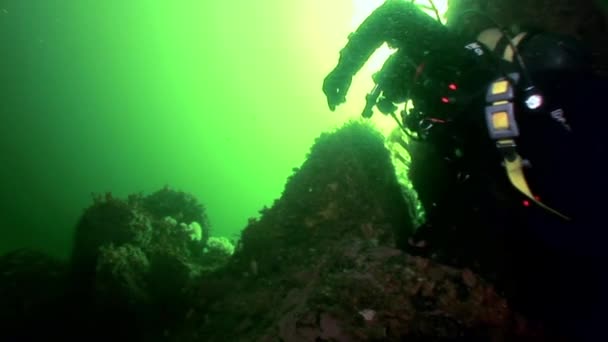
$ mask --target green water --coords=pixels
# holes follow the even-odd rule
[[[119,196],[137,192],[150,193],[166,185],[194,194],[207,208],[213,235],[233,236],[246,226],[248,218],[258,216],[258,210],[280,196],[287,177],[302,163],[316,136],[360,114],[365,94],[372,85],[370,76],[387,56],[386,51],[355,77],[347,104],[334,113],[329,112],[320,88],[323,79],[336,63],[339,49],[345,44],[347,35],[382,1],[324,0],[291,1],[279,0],[238,1],[66,0],[0,0],[0,252],[22,247],[34,247],[64,258],[69,253],[74,225],[83,209],[91,203],[91,193],[111,192]]]
[[[135,192],[152,192],[166,184],[194,194],[207,208],[214,235],[231,235],[240,231],[263,205],[269,205],[279,196],[292,168],[300,165],[314,139],[319,133],[343,122],[348,115],[332,115],[325,109],[325,100],[320,89],[321,80],[335,62],[338,51],[349,29],[352,5],[350,0],[334,1],[329,5],[321,0],[297,2],[279,0],[237,1],[52,0],[0,0],[0,252],[19,247],[36,247],[63,257],[68,253],[74,225],[83,209],[91,203],[91,192],[112,192],[122,196]]]

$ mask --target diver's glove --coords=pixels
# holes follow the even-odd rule
[[[323,91],[327,98],[328,107],[333,112],[338,105],[346,102],[346,95],[351,84],[353,75],[340,66],[336,66],[325,78],[323,84]]]

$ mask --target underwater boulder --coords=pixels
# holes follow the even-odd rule
[[[93,204],[85,210],[76,226],[71,260],[74,273],[81,277],[86,276],[91,277],[95,270],[100,247],[111,244],[118,245],[129,243],[144,245],[150,241],[153,228],[151,218],[137,204],[114,197],[110,192],[102,196],[94,196]]]
[[[175,190],[166,186],[161,189],[146,196],[140,198],[142,207],[150,213],[154,217],[158,219],[169,217],[174,219],[179,223],[184,223],[192,229],[194,234],[193,239],[201,241],[203,247],[210,235],[210,226],[205,207],[191,194],[181,191]]]
[[[89,313],[72,318],[83,326],[93,326],[96,333],[108,338],[148,339],[161,334],[163,330],[185,315],[188,307],[188,288],[199,279],[205,266],[209,266],[203,258],[202,225],[208,230],[208,223],[205,218],[203,207],[190,195],[165,188],[149,196],[139,194],[131,195],[126,200],[109,195],[95,197],[92,205],[86,209],[77,226],[71,262],[70,277],[70,299],[73,312],[84,312]],[[170,203],[173,198],[177,203]]]
[[[544,331],[515,312],[491,284],[469,269],[450,267],[425,258],[408,255],[399,243],[413,233],[413,217],[398,182],[382,137],[372,127],[360,122],[351,122],[335,132],[322,135],[316,142],[303,165],[289,178],[282,196],[269,208],[263,208],[260,220],[251,220],[244,231],[232,259],[227,266],[199,287],[198,294],[193,295],[192,308],[181,329],[170,334],[171,341],[356,341],[447,340],[451,339],[485,341],[520,340],[543,340]]]

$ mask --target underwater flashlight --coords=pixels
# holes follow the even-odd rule
[[[525,101],[526,106],[531,110],[535,110],[541,107],[543,103],[543,98],[541,95],[537,94],[531,94]]]

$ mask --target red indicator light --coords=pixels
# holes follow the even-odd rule
[[[528,207],[530,206],[530,202],[528,200],[524,200],[522,204],[524,205],[522,206]]]
[[[454,91],[458,89],[457,85],[453,83],[451,84],[449,84],[449,89]]]
[[[446,97],[442,97],[441,100],[443,103],[448,103],[451,101]]]
[[[535,200],[540,201],[540,197],[538,196],[534,196]]]

